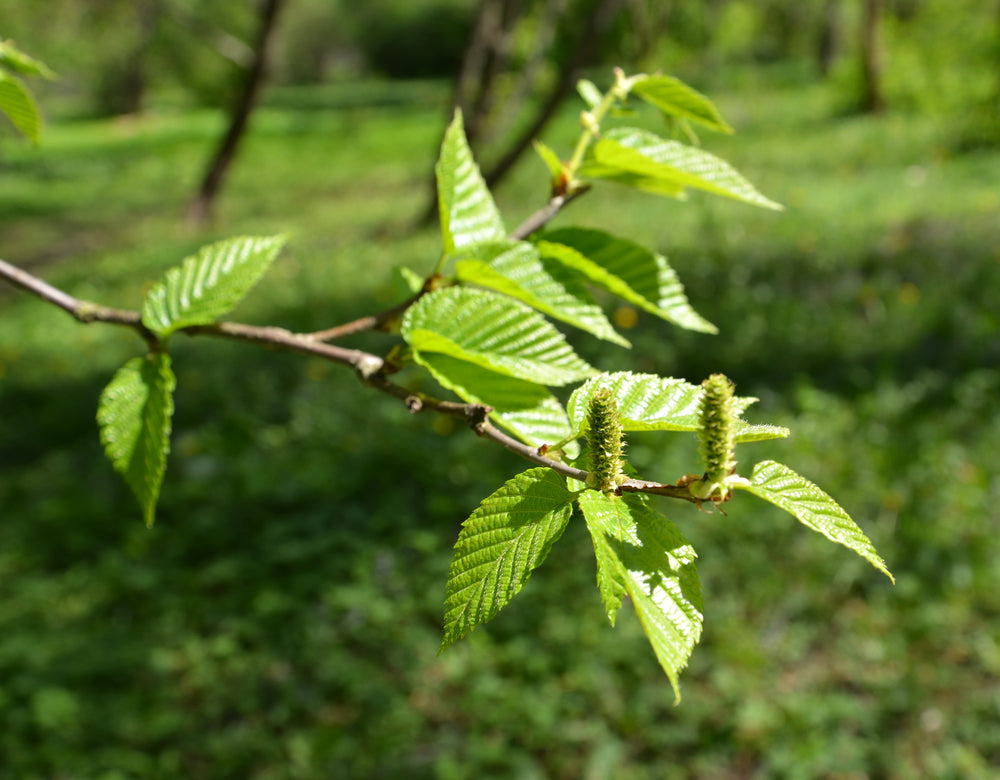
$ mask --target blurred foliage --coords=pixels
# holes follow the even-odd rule
[[[103,460],[92,411],[111,373],[140,344],[130,333],[77,325],[65,314],[7,288],[0,297],[0,777],[236,777],[839,778],[992,778],[1000,761],[1000,515],[1000,319],[1000,200],[997,146],[966,144],[969,108],[989,99],[989,8],[967,1],[949,22],[927,1],[889,3],[888,44],[927,75],[931,86],[890,71],[889,113],[878,118],[843,114],[853,64],[845,56],[824,83],[804,61],[780,60],[763,69],[734,21],[720,43],[702,13],[748,14],[735,3],[682,4],[660,50],[702,82],[731,83],[718,102],[739,135],[709,145],[789,208],[782,216],[697,196],[675,205],[621,191],[596,192],[573,204],[572,222],[609,227],[653,240],[670,257],[696,307],[721,328],[721,336],[690,335],[624,308],[614,314],[636,347],[628,355],[581,337],[574,346],[601,369],[634,369],[699,379],[720,370],[762,402],[749,418],[788,425],[792,439],[737,449],[741,467],[774,456],[826,486],[863,526],[897,575],[898,586],[756,501],[733,501],[724,516],[661,503],[696,548],[708,607],[705,638],[686,675],[679,709],[629,609],[613,630],[603,624],[586,531],[577,518],[510,610],[438,659],[444,584],[457,525],[487,492],[523,464],[446,421],[411,415],[330,365],[232,344],[195,340],[177,345],[178,394],[174,444],[158,527],[146,531],[124,486]],[[314,330],[391,303],[391,267],[432,268],[439,244],[432,232],[403,237],[388,215],[418,213],[441,127],[446,84],[361,83],[280,89],[257,116],[214,232],[179,230],[178,218],[222,122],[213,111],[174,111],[176,81],[162,78],[145,117],[53,122],[40,149],[4,142],[0,191],[0,254],[80,296],[127,307],[166,268],[208,240],[241,232],[291,231],[293,238],[267,286],[239,307],[237,319]],[[73,31],[100,18],[65,0],[41,23],[41,5],[2,1],[3,31],[61,73],[43,107],[83,84],[104,51]],[[646,472],[673,479],[698,462],[693,436],[665,449],[636,434],[627,453]],[[528,159],[498,195],[510,226],[544,200],[545,170]],[[542,139],[564,155],[578,118],[567,110]],[[299,6],[325,18],[320,2]]]

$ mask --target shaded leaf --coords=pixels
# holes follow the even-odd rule
[[[504,240],[506,233],[501,216],[475,162],[465,135],[461,111],[456,110],[453,120],[447,129],[436,166],[439,213],[445,254],[469,245],[489,241]]]
[[[664,257],[631,242],[598,230],[569,228],[547,232],[537,244],[542,257],[556,260],[583,276],[591,283],[654,315],[681,327],[701,332],[717,333],[717,328],[698,314],[691,306],[676,274]]]
[[[647,497],[636,494],[617,497],[590,490],[581,494],[578,500],[594,542],[599,566],[598,580],[606,610],[611,620],[624,592],[630,597],[656,656],[671,682],[676,698],[680,700],[679,677],[701,635],[703,619],[703,601],[701,588],[694,562],[697,555],[672,522],[649,507]]]
[[[100,397],[97,414],[101,442],[115,470],[121,473],[142,507],[146,525],[152,527],[154,520],[155,508],[166,466],[173,409],[173,394],[176,384],[169,355],[163,351],[141,358],[133,358],[117,372]]]
[[[518,593],[530,577],[532,570],[542,563],[569,520],[575,495],[566,488],[564,479],[549,469],[535,467],[510,480],[483,502],[464,523],[456,545],[448,580],[445,605],[444,634],[441,651],[479,625],[488,621]]]
[[[636,81],[631,91],[645,102],[655,107],[668,116],[693,121],[715,131],[729,134],[734,133],[732,129],[723,119],[715,106],[709,98],[672,76],[657,75]]]
[[[580,275],[569,272],[565,266],[555,261],[542,259],[536,247],[528,242],[506,242],[475,245],[456,262],[456,272],[459,279],[492,289],[515,298],[550,317],[570,324],[602,339],[628,347],[630,343],[617,333],[583,283]]]
[[[515,300],[486,291],[459,287],[453,287],[436,291],[423,297],[405,313],[401,333],[415,353],[430,352],[441,353],[476,364],[495,372],[546,385],[564,385],[587,377],[596,372],[572,350],[561,333],[536,312]]]
[[[0,109],[8,118],[14,126],[20,132],[34,144],[39,142],[42,124],[40,112],[33,96],[20,79],[0,71]]]
[[[587,410],[592,396],[600,388],[609,388],[615,396],[624,431],[649,431],[653,430],[698,432],[701,428],[700,405],[705,388],[679,379],[661,377],[657,375],[616,372],[594,376],[574,391],[566,405],[573,433],[578,435],[584,431]],[[736,425],[736,442],[746,442],[788,437],[789,429],[777,426],[751,424],[739,419]],[[737,414],[741,414],[758,399],[750,397],[736,397],[734,401]]]
[[[782,210],[782,206],[764,196],[728,163],[705,151],[676,141],[664,139],[646,130],[627,128],[613,128],[592,146],[588,160],[581,169],[581,176],[597,178],[616,178],[620,173],[631,177],[632,186],[656,192],[666,184],[700,189],[767,208]]]
[[[468,403],[480,403],[494,408],[489,416],[495,423],[508,430],[523,441],[534,446],[559,442],[569,436],[570,428],[566,413],[559,401],[542,385],[493,372],[475,364],[446,355],[428,352],[414,354],[415,361],[429,370],[438,382]],[[575,457],[578,453],[576,442],[571,442],[565,447],[568,457]]]
[[[868,538],[844,510],[824,491],[783,464],[772,461],[766,461],[756,465],[748,483],[733,483],[733,487],[748,491],[790,513],[803,524],[833,541],[854,551],[895,582],[894,578]]]
[[[260,279],[281,250],[286,240],[283,236],[253,237],[248,236],[224,240],[202,248],[196,255],[187,258],[178,266],[168,270],[162,280],[149,291],[143,303],[141,320],[145,326],[162,339],[177,330],[186,327],[211,324],[234,308]]]

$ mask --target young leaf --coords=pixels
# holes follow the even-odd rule
[[[680,327],[705,333],[718,333],[717,328],[694,311],[685,295],[683,286],[665,258],[638,245],[598,230],[567,228],[546,233],[537,245],[543,258],[551,258],[580,274],[590,282],[616,295],[631,304]]]
[[[468,403],[480,403],[493,407],[489,417],[500,426],[507,429],[523,441],[534,446],[562,441],[570,435],[570,427],[566,413],[559,401],[542,385],[493,372],[475,364],[446,355],[429,352],[414,354],[415,362],[427,368],[441,385],[451,390]],[[575,442],[570,442],[564,449],[569,457],[576,457],[578,450]]]
[[[34,144],[39,142],[42,124],[40,112],[32,95],[19,78],[0,71],[0,109],[8,118],[14,126],[20,132]]]
[[[602,103],[604,96],[592,81],[585,79],[580,79],[577,83],[577,91],[587,105],[589,109],[594,109]]]
[[[55,73],[43,63],[31,57],[18,49],[9,41],[0,41],[0,66],[21,74],[30,76],[35,75],[50,79],[55,78]]]
[[[703,616],[702,592],[694,561],[696,554],[671,521],[651,509],[645,496],[634,494],[618,497],[590,489],[579,496],[579,503],[594,542],[598,563],[598,582],[605,608],[612,623],[624,592],[630,597],[659,662],[669,678],[678,702],[680,698],[678,678],[701,635]]]
[[[456,263],[456,273],[459,279],[506,294],[521,301],[554,319],[562,321],[586,331],[599,338],[629,347],[629,342],[619,335],[585,287],[579,275],[569,272],[565,266],[552,260],[543,261],[536,247],[528,242],[483,243],[470,248]]]
[[[653,430],[698,432],[701,427],[699,407],[705,390],[699,385],[693,385],[679,379],[665,378],[651,374],[636,374],[629,372],[615,372],[593,377],[574,391],[566,407],[574,434],[584,431],[587,408],[594,393],[601,388],[609,388],[615,396],[624,431],[649,431]],[[736,442],[745,442],[788,437],[788,428],[766,425],[753,425],[739,419],[735,425]],[[741,414],[757,399],[749,397],[736,397],[734,409],[736,414]]]
[[[693,187],[767,208],[782,210],[782,206],[764,196],[728,163],[701,149],[689,146],[676,141],[664,139],[646,130],[625,127],[611,129],[590,149],[594,165],[585,164],[581,169],[581,176],[613,179],[620,174],[627,174],[627,179],[621,183],[631,181],[632,186],[655,192],[664,183],[685,187]]]
[[[169,355],[163,351],[145,357],[132,359],[117,372],[100,397],[97,414],[101,441],[112,466],[122,475],[141,505],[146,525],[153,526],[155,508],[166,466],[173,409],[173,392],[176,384]]]
[[[533,146],[536,152],[545,164],[550,173],[552,182],[554,187],[559,183],[563,176],[563,166],[562,162],[558,156],[549,146],[538,140],[533,140]]]
[[[547,557],[552,545],[562,534],[570,517],[575,496],[565,487],[565,480],[549,469],[535,467],[510,480],[483,502],[464,523],[456,545],[448,579],[445,612],[444,638],[439,652],[479,625],[491,619],[521,590],[535,568]]]
[[[482,290],[454,287],[436,291],[422,298],[404,314],[401,334],[416,354],[427,352],[441,353],[476,364],[495,372],[546,385],[564,385],[590,376],[596,371],[575,354],[561,333],[538,313],[512,299]]]
[[[843,509],[824,491],[783,464],[771,461],[758,463],[747,483],[734,482],[732,487],[748,491],[788,512],[809,528],[854,551],[895,582],[894,578],[868,538]]]
[[[445,254],[475,243],[503,240],[507,235],[501,216],[475,162],[465,135],[461,111],[456,110],[453,120],[447,129],[436,168],[439,213]]]
[[[656,75],[635,81],[631,91],[642,100],[655,107],[668,116],[692,121],[718,132],[732,134],[733,130],[723,119],[710,99],[673,76]]]
[[[286,240],[284,236],[262,237],[247,236],[224,240],[202,248],[196,255],[187,258],[178,266],[168,270],[163,279],[150,290],[142,304],[142,323],[161,339],[184,327],[211,324],[231,310],[251,289],[263,275],[280,251]]]

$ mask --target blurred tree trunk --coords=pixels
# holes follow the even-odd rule
[[[817,59],[820,72],[823,78],[828,77],[834,61],[838,53],[840,40],[840,0],[826,0],[821,19],[818,40]]]
[[[492,188],[498,185],[530,146],[533,139],[538,137],[555,114],[562,102],[573,90],[580,69],[586,65],[597,50],[600,37],[623,5],[623,0],[597,0],[584,19],[581,29],[572,46],[572,53],[562,64],[555,84],[538,108],[534,117],[522,133],[511,142],[507,149],[483,175],[488,186]]]
[[[203,224],[211,219],[213,206],[245,131],[266,76],[270,46],[276,27],[276,22],[285,0],[264,0],[260,7],[258,27],[253,49],[253,59],[244,76],[240,92],[231,112],[229,126],[215,154],[209,164],[198,191],[189,208],[189,216],[192,221]]]
[[[102,114],[111,115],[135,114],[141,111],[146,93],[147,81],[147,53],[155,36],[161,9],[158,0],[146,0],[135,4],[132,9],[135,13],[136,31],[133,42],[120,58],[115,58],[102,74],[98,97],[99,107]]]
[[[865,112],[873,113],[882,111],[885,107],[884,95],[882,89],[882,71],[881,28],[882,0],[863,0],[861,39],[861,60],[863,81],[862,108]]]
[[[501,181],[548,123],[566,96],[572,92],[580,68],[586,65],[597,50],[600,38],[626,0],[594,0],[590,4],[583,0],[566,8],[567,0],[548,0],[540,19],[536,47],[537,56],[530,57],[514,92],[523,96],[533,91],[532,79],[537,79],[547,56],[551,58],[551,52],[557,41],[560,17],[565,12],[574,16],[579,22],[575,27],[579,31],[567,47],[570,51],[560,65],[553,85],[543,97],[527,127],[511,141],[492,166],[483,168],[484,179],[492,189]],[[458,100],[469,97],[474,73],[478,70],[491,85],[501,70],[509,64],[509,58],[488,60],[487,51],[480,50],[493,35],[494,42],[509,36],[522,11],[522,4],[503,0],[484,0],[468,46],[456,89],[456,105],[463,106]],[[473,119],[466,115],[466,133],[471,145],[491,131],[486,122],[488,111]],[[433,220],[437,212],[436,190],[432,189],[432,196],[418,224],[426,224]],[[518,104],[513,104],[503,113],[502,120],[510,121],[511,116],[517,112]],[[473,107],[479,104],[489,106],[489,99],[471,98]]]

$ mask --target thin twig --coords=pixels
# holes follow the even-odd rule
[[[585,482],[589,473],[543,455],[537,448],[514,439],[491,424],[487,417],[493,409],[482,404],[446,401],[413,391],[392,382],[384,373],[385,361],[376,355],[361,350],[345,348],[325,343],[313,334],[296,333],[280,327],[251,325],[229,322],[220,322],[212,325],[189,326],[178,331],[192,336],[205,335],[244,341],[309,355],[350,367],[365,384],[403,402],[412,413],[431,411],[465,419],[477,434],[494,442],[529,461],[552,469],[566,477]],[[101,322],[128,326],[135,330],[153,346],[159,340],[142,323],[140,312],[110,308],[79,299],[0,259],[0,278],[66,311],[83,324]],[[621,485],[621,492],[640,492],[667,496],[698,503],[685,487],[631,479]]]
[[[554,195],[547,204],[525,219],[511,234],[511,238],[517,240],[523,240],[539,230],[555,217],[564,207],[591,189],[588,184],[579,188],[567,194]]]

